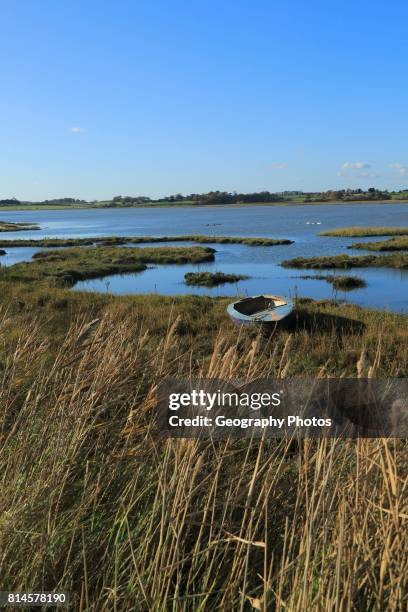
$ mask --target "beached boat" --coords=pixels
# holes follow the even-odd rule
[[[294,306],[293,300],[285,297],[273,295],[259,295],[245,298],[228,305],[227,312],[234,323],[238,325],[258,325],[264,327],[274,327],[281,324],[283,320],[287,320],[293,312]]]

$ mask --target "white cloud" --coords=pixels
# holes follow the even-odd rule
[[[372,166],[371,165],[365,162],[357,161],[359,162],[346,162],[342,164],[341,168],[344,170],[360,170],[365,168],[369,168]]]
[[[70,131],[76,134],[84,132],[85,130],[81,127],[75,126],[77,127],[71,127]]]
[[[288,167],[288,164],[284,162],[278,162],[271,164],[271,166],[274,169],[284,169]]]
[[[393,164],[389,164],[389,167],[398,171],[400,175],[404,176],[404,175],[408,174],[408,166],[404,165],[406,164],[398,163],[391,163]]]

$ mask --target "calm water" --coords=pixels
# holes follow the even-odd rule
[[[366,226],[408,226],[408,204],[359,204],[355,205],[325,205],[254,207],[156,208],[90,210],[24,211],[0,213],[0,220],[36,222],[42,227],[39,231],[4,233],[0,238],[80,237],[122,235],[149,235],[154,236],[188,234],[255,236],[293,239],[295,244],[271,247],[251,247],[243,245],[210,245],[217,249],[215,262],[197,265],[158,266],[137,274],[126,274],[78,283],[74,290],[108,291],[119,294],[155,292],[161,294],[191,293],[213,295],[236,295],[272,292],[321,298],[336,297],[366,306],[390,309],[401,312],[408,312],[408,272],[388,269],[356,269],[350,272],[365,279],[368,287],[347,293],[341,292],[334,294],[331,285],[323,281],[301,279],[302,275],[315,273],[311,271],[289,270],[279,265],[282,260],[299,256],[307,257],[345,253],[365,253],[346,249],[353,242],[371,239],[330,238],[318,236],[320,231],[353,225]],[[218,271],[248,275],[252,277],[235,285],[225,285],[212,289],[187,287],[182,280],[186,271]],[[1,258],[2,265],[11,265],[19,261],[29,260],[37,248],[7,248],[7,255]]]

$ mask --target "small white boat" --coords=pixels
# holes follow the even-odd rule
[[[235,302],[228,305],[227,312],[234,323],[238,325],[259,325],[265,327],[274,327],[292,314],[294,309],[294,301],[287,297],[266,294],[248,297]]]

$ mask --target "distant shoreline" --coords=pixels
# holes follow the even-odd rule
[[[195,204],[179,202],[171,203],[167,202],[147,204],[131,206],[101,206],[89,204],[89,205],[21,205],[0,207],[0,212],[9,212],[31,210],[35,210],[39,211],[44,210],[88,210],[92,209],[101,211],[106,210],[140,209],[151,208],[206,208],[210,209],[215,208],[221,208],[225,209],[249,207],[272,207],[283,206],[287,207],[298,206],[322,206],[326,205],[335,206],[369,204],[381,205],[404,204],[408,204],[408,200],[351,200],[349,201],[306,202],[297,201],[279,202],[259,202],[224,204]]]

